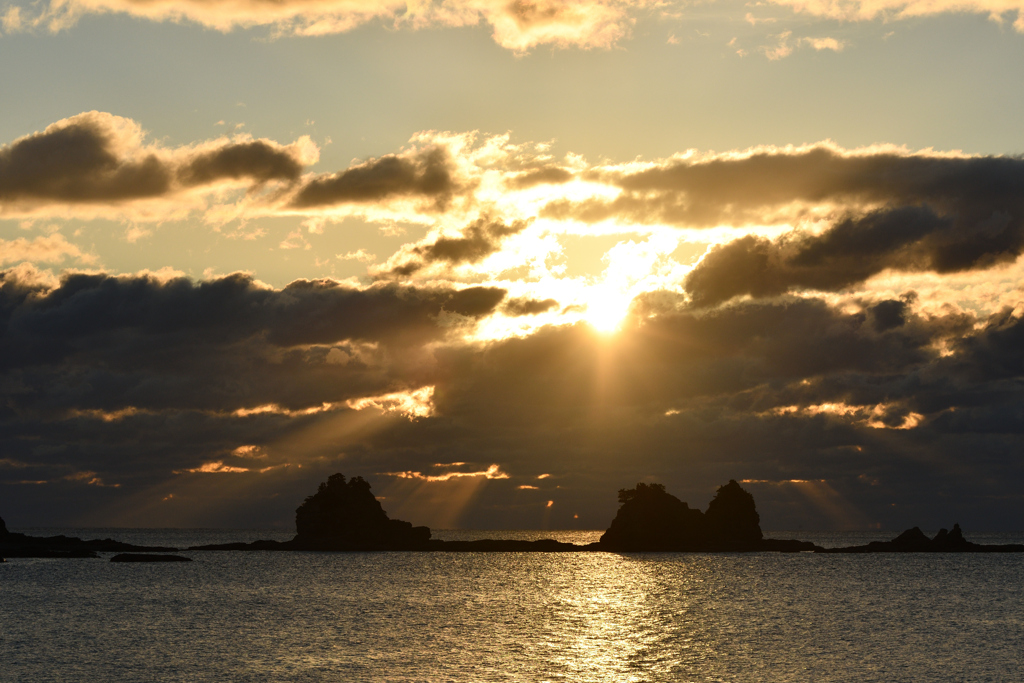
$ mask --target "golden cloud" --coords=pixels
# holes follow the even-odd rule
[[[189,21],[223,32],[239,28],[270,27],[276,35],[312,36],[343,33],[375,20],[386,22],[396,27],[422,28],[471,26],[483,22],[492,27],[494,40],[501,46],[521,53],[539,45],[587,48],[609,48],[629,35],[637,9],[653,3],[648,1],[610,0],[454,0],[417,2],[401,0],[52,0],[34,13],[13,5],[3,16],[3,27],[9,32],[41,27],[55,32],[71,27],[83,16],[93,14],[125,14],[154,21]]]

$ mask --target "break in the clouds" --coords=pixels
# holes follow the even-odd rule
[[[3,21],[7,32],[42,27],[56,32],[70,27],[84,15],[120,13],[156,21],[190,21],[221,31],[259,26],[271,27],[276,34],[314,36],[346,32],[372,21],[381,21],[397,27],[420,28],[472,26],[483,22],[491,27],[494,40],[503,47],[523,52],[539,45],[553,45],[558,47],[609,48],[630,33],[636,12],[654,3],[622,0],[453,0],[418,2],[394,0],[51,0],[40,7],[14,5],[7,9]]]
[[[257,189],[271,182],[289,184],[297,181],[305,165],[316,162],[319,150],[307,137],[289,145],[243,137],[231,139],[223,138],[186,147],[170,148],[144,142],[145,134],[135,121],[93,110],[56,122],[42,131],[17,139],[0,149],[0,217],[89,217],[106,216],[144,220],[164,220],[205,205],[208,196],[226,188]]]

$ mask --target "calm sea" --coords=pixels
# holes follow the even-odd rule
[[[1023,681],[1024,672],[1024,555],[629,554],[260,553],[192,552],[192,564],[112,564],[107,560],[12,559],[0,566],[0,681],[815,681]],[[291,537],[290,531],[80,529],[30,531],[39,535],[55,533],[182,547],[202,543]],[[437,538],[550,537],[581,543],[597,539],[601,532],[441,532]],[[772,537],[796,537],[832,546],[892,538],[893,534],[827,534],[775,532]],[[966,534],[976,542],[1024,542],[1019,534]]]

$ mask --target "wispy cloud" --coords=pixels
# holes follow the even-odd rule
[[[626,0],[525,0],[456,0],[417,2],[402,0],[289,0],[269,3],[258,0],[51,0],[37,7],[10,6],[2,18],[6,32],[42,28],[55,32],[69,28],[85,15],[119,13],[156,21],[190,21],[225,33],[237,28],[270,27],[275,35],[316,36],[346,32],[376,20],[399,28],[458,27],[485,23],[491,27],[494,40],[503,47],[519,52],[527,51],[539,45],[586,48],[609,48],[630,34],[637,10],[654,3],[647,0],[630,2]]]

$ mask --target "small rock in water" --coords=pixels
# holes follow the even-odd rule
[[[111,562],[191,562],[191,558],[175,555],[147,554],[118,554],[111,558]]]

